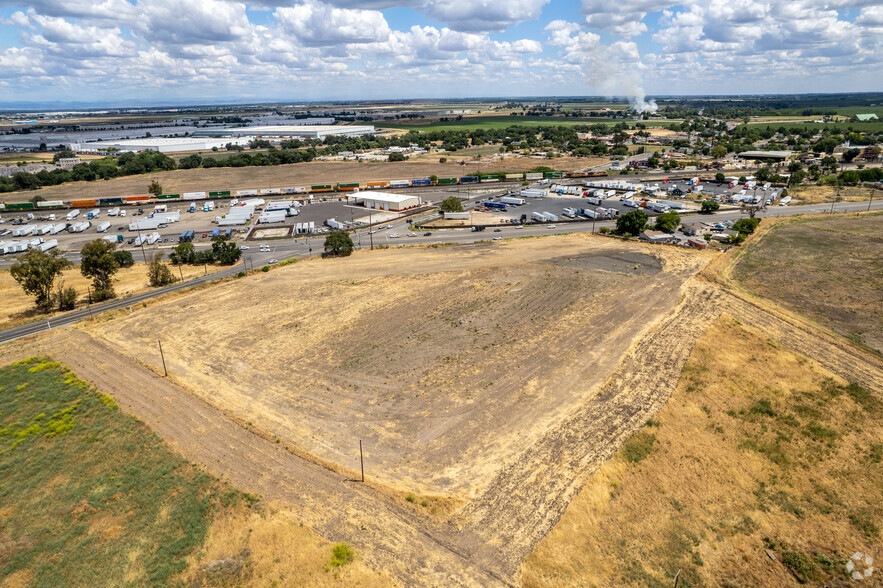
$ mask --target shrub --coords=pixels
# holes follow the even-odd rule
[[[352,562],[354,559],[354,550],[346,543],[338,543],[333,548],[332,556],[328,566],[333,568],[342,566]]]
[[[416,502],[416,498],[414,494],[412,493],[408,493],[405,498],[405,500],[411,503],[412,503]]]
[[[628,462],[637,463],[648,457],[653,450],[655,442],[655,435],[648,433],[639,432],[632,437],[623,447],[623,455]]]
[[[77,291],[72,287],[66,287],[68,288],[59,287],[57,294],[58,311],[66,311],[74,309],[77,301]]]
[[[269,272],[270,268],[267,266],[263,266],[261,269],[261,271],[265,273],[268,272]]]

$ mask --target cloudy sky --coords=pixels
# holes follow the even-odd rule
[[[692,94],[883,91],[883,6],[879,0],[687,0],[675,3],[662,0],[197,0],[0,0],[0,102],[47,101],[69,102],[248,101],[493,96],[583,95]]]

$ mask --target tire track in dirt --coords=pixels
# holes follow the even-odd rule
[[[504,467],[486,489],[455,516],[455,522],[497,548],[493,562],[485,562],[486,567],[498,565],[501,573],[511,577],[521,562],[560,519],[569,503],[595,469],[614,454],[636,429],[664,405],[679,381],[681,370],[698,338],[720,313],[718,302],[722,293],[716,288],[693,281],[686,286],[684,300],[670,315],[642,337],[597,397],[583,406]]]
[[[729,291],[726,291],[720,301],[722,309],[732,316],[773,338],[777,343],[821,364],[824,368],[850,382],[856,383],[879,394],[883,392],[883,360],[843,340],[839,340],[821,330],[803,326],[780,315],[771,310],[766,309]]]

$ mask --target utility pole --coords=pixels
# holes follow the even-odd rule
[[[370,249],[373,250],[373,213],[370,211],[373,210],[369,208],[369,231],[370,245]]]
[[[360,438],[359,443],[360,452],[361,474],[361,481],[363,484],[365,480],[364,473],[364,463],[362,447],[362,441]]]
[[[94,318],[93,317],[91,309],[92,300],[91,295],[91,287],[87,286],[88,294],[88,308],[90,316],[90,319]]]
[[[179,273],[181,277],[181,281],[184,282],[182,270],[182,265],[180,262],[178,265],[179,269]]]
[[[164,373],[164,377],[167,377],[167,373],[163,350],[160,339],[159,341],[158,339],[159,348],[161,355],[163,365]]]

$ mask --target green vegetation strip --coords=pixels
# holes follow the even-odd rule
[[[138,585],[164,585],[186,568],[185,558],[202,544],[215,509],[235,504],[245,496],[223,485],[168,449],[161,440],[136,419],[121,412],[111,398],[96,391],[60,364],[44,359],[30,358],[0,369],[0,583],[16,571],[36,586],[96,586],[111,583]]]

